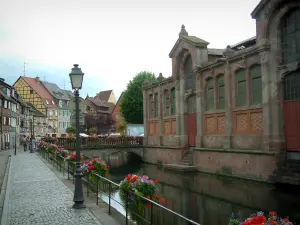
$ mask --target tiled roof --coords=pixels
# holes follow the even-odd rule
[[[72,91],[60,89],[55,83],[48,82],[46,81],[42,81],[42,83],[48,90],[56,99],[66,100],[70,100],[75,95],[72,92]]]
[[[98,106],[105,107],[109,107],[109,106],[106,102],[99,99],[98,99],[91,97],[87,97],[86,99],[94,104]]]
[[[112,90],[108,90],[100,92],[94,97],[101,100],[105,102],[108,102],[109,98],[112,93]]]
[[[57,106],[52,96],[49,92],[43,85],[39,79],[27,77],[22,76],[22,78],[32,89],[36,91],[39,96],[44,100],[44,102],[48,108],[56,108]],[[47,103],[48,101],[48,105]]]

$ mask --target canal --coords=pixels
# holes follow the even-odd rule
[[[158,179],[160,182],[159,187],[161,194],[166,200],[165,206],[170,209],[178,213],[203,225],[227,225],[232,212],[240,214],[244,218],[254,212],[261,211],[267,212],[274,211],[278,212],[282,216],[290,216],[290,218],[300,224],[300,189],[292,186],[278,186],[224,177],[219,177],[216,175],[210,175],[202,173],[186,174],[180,174],[168,171],[164,171],[160,166],[142,163],[138,157],[132,154],[116,153],[109,156],[101,156],[107,161],[111,168],[110,171],[109,179],[117,183],[124,179],[128,174],[146,175],[153,179]],[[181,222],[164,211],[156,214],[155,225],[185,225],[185,222]],[[120,212],[125,214],[124,207],[113,201],[112,206]],[[113,193],[113,197],[121,202],[119,191]]]

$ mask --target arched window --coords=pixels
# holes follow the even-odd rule
[[[206,109],[209,110],[213,110],[214,108],[214,79],[211,78],[207,80],[207,84],[206,101]]]
[[[246,81],[246,76],[245,69],[240,69],[242,70],[238,70],[235,74],[235,78],[236,88],[235,92],[236,102],[236,106],[244,106],[247,104],[247,100]]]
[[[196,81],[195,80],[195,76],[193,70],[193,65],[191,56],[189,56],[186,60],[184,66],[185,85],[185,89],[195,89],[195,85]]]
[[[218,86],[217,93],[217,108],[220,109],[224,109],[225,107],[225,84],[224,75],[220,75],[219,77],[218,75],[217,82],[217,88]]]
[[[288,101],[289,100],[300,100],[300,71],[298,70],[289,74],[285,77],[284,88],[284,100]]]
[[[154,108],[153,105],[154,107],[153,103],[154,105],[153,99],[153,95],[151,95],[153,94],[149,95],[149,104],[150,102],[149,109],[149,118],[153,118],[153,116],[154,114],[153,115],[154,111],[153,112]]]
[[[170,97],[169,92],[167,89],[164,93],[165,100],[164,101],[164,114],[165,116],[169,116],[170,112],[169,107],[170,109]]]
[[[171,91],[171,115],[174,115],[176,112],[176,95],[175,88],[172,88]]]
[[[281,43],[282,55],[284,64],[291,63],[291,62],[300,61],[300,8],[298,8],[291,11],[283,17],[282,21],[281,22]]]
[[[255,65],[250,68],[251,90],[251,103],[254,104],[258,104],[262,103],[262,85],[261,70],[261,66],[259,65]]]
[[[196,95],[192,95],[188,97],[188,114],[192,114],[196,112]]]
[[[154,116],[155,118],[159,116],[158,113],[158,93],[155,93],[154,100],[155,107],[154,105],[155,111],[153,112],[155,112]]]

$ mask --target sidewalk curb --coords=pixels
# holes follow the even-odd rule
[[[9,156],[3,183],[1,189],[1,195],[0,197],[4,196],[4,202],[2,211],[0,215],[1,215],[1,225],[6,225],[7,223],[8,214],[9,202],[9,198],[11,187],[10,189],[11,183],[11,173],[12,161],[12,157],[10,154]]]

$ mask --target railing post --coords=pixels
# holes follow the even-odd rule
[[[99,179],[97,175],[96,178],[96,205],[98,205],[98,204],[99,196],[98,198],[99,192],[99,185],[98,181]]]
[[[126,199],[125,203],[126,207],[125,205],[126,209],[126,225],[128,225],[128,207],[129,195],[129,191],[126,191]]]
[[[65,163],[64,159],[62,159],[63,167],[63,175],[64,177],[65,167]]]
[[[90,180],[89,177],[90,175],[88,173],[87,178],[87,186],[86,184],[87,188],[87,198],[89,195],[89,184]]]
[[[111,184],[109,181],[109,215],[111,215]]]
[[[69,161],[67,161],[67,169],[68,177],[68,181],[70,179],[69,174],[70,170],[69,169]]]
[[[72,174],[73,178],[72,177],[73,180],[73,185],[75,181],[75,167],[73,162],[72,165],[73,163],[72,167],[73,175]]]

